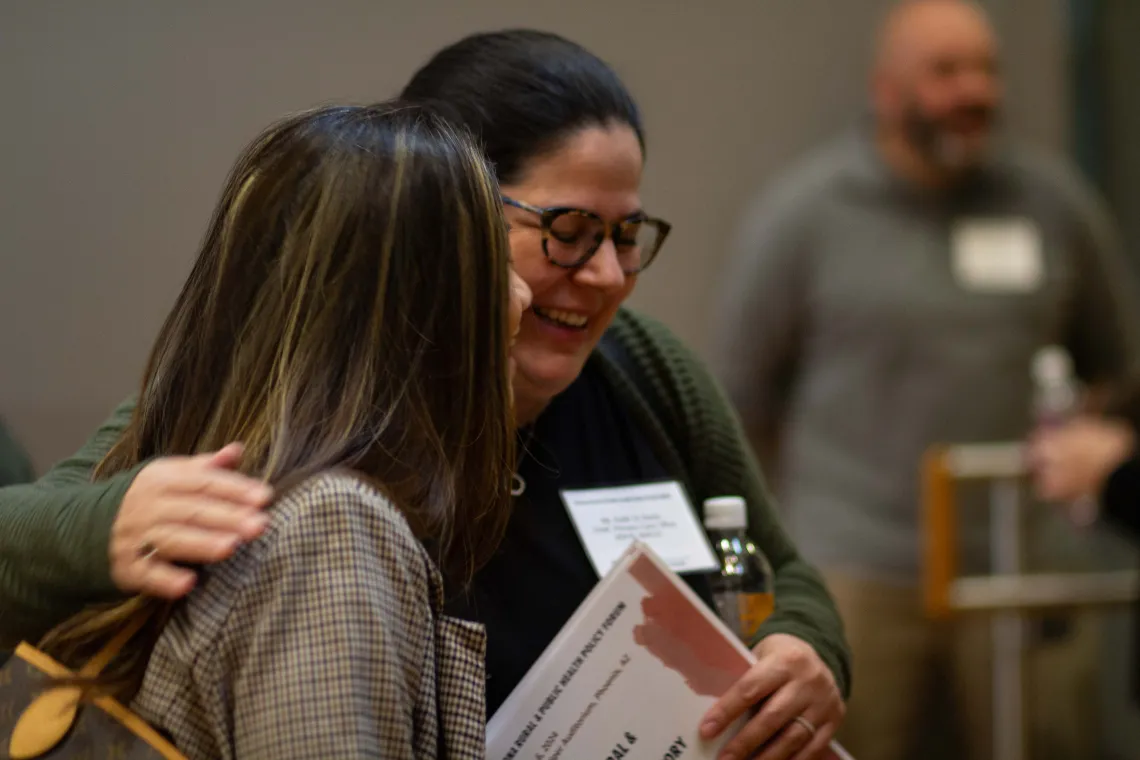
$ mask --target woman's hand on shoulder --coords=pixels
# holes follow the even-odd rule
[[[754,711],[754,715],[724,748],[719,756],[721,760],[753,758],[760,760],[811,760],[824,757],[829,745],[845,714],[845,706],[833,675],[828,667],[809,644],[791,635],[773,634],[764,638],[754,649],[758,662],[706,713],[701,726],[701,736],[707,739],[716,736],[747,712]]]
[[[238,546],[259,536],[269,521],[261,510],[272,500],[273,490],[262,482],[233,471],[244,453],[240,444],[231,444],[216,452],[190,457],[167,457],[154,460],[140,470],[125,495],[112,527],[109,554],[112,580],[123,591],[170,599],[181,598],[195,586],[196,573],[180,564],[197,565],[218,562],[230,556]]]

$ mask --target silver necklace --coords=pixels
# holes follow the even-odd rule
[[[526,428],[524,434],[519,438],[525,438],[519,447],[519,465],[528,453],[528,448],[534,436],[535,429],[533,424]],[[511,494],[515,497],[521,496],[525,492],[527,485],[525,480],[517,470],[512,474],[511,481]]]

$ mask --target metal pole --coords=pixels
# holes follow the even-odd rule
[[[1025,760],[1025,718],[1023,710],[1023,653],[1024,643],[1022,620],[1016,612],[1003,612],[994,615],[992,622],[993,722],[994,760]],[[991,509],[991,557],[992,571],[996,574],[1018,574],[1021,568],[1020,483],[1014,479],[1005,478],[994,480],[990,487]]]

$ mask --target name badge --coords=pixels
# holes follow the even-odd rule
[[[719,564],[687,496],[677,481],[619,487],[560,491],[562,499],[587,553],[599,577],[604,576],[635,540],[646,543],[677,573],[714,571]]]
[[[961,287],[974,292],[1022,293],[1035,291],[1041,286],[1044,275],[1041,235],[1037,225],[1029,219],[1011,218],[1012,219],[968,220],[957,223],[952,230],[951,241],[954,276]]]

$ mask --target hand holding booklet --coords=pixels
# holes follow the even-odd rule
[[[491,760],[609,760],[712,759],[746,721],[746,716],[712,742],[699,738],[699,718],[757,661],[750,651],[646,545],[636,542],[594,589],[488,724],[487,757]],[[852,760],[834,741],[827,756],[838,760]]]

